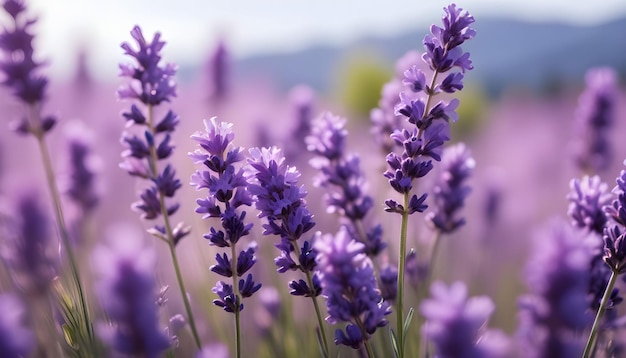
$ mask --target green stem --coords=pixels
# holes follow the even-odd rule
[[[163,194],[159,192],[159,197],[161,212],[167,237],[167,241],[175,273],[187,315],[188,322],[191,329],[194,340],[198,349],[201,350],[201,342],[197,331],[193,314],[190,303],[188,298],[177,257],[175,247],[174,237],[165,201]],[[151,144],[150,149],[151,156],[150,157],[149,164],[152,176],[155,177],[158,175],[158,159],[155,146]],[[153,109],[152,105],[148,105],[148,128],[150,133],[154,135],[153,116]]]
[[[583,354],[583,358],[590,358],[592,350],[595,343],[595,340],[601,320],[607,307],[606,307],[611,295],[618,275],[613,271],[611,275],[605,291],[599,308],[596,316]]]
[[[399,358],[404,358],[404,336],[403,332],[404,322],[403,306],[405,268],[406,254],[406,245],[408,225],[408,217],[409,193],[405,193],[403,202],[404,206],[404,210],[402,214],[402,219],[400,237],[400,243],[398,267],[396,308],[397,330],[396,334]]]
[[[72,278],[80,300],[80,309],[85,321],[86,330],[90,344],[92,344],[91,349],[95,351],[95,335],[93,329],[82,283],[80,277],[76,260],[65,223],[64,216],[59,193],[49,152],[45,140],[45,134],[42,128],[38,109],[35,104],[30,106],[31,116],[31,124],[32,132],[37,141],[44,168],[50,194],[52,198],[58,229],[67,258]]]
[[[233,290],[237,301],[244,298],[240,294],[238,285],[237,266],[237,256],[235,244],[231,244],[231,268],[232,274]],[[235,311],[235,319],[236,341],[236,357],[239,358],[241,357],[241,343],[240,320],[240,311],[238,305]]]
[[[330,353],[327,338],[324,321],[322,317],[321,310],[317,301],[316,296],[311,296],[316,313],[320,330],[320,334],[322,337],[323,352],[325,357],[330,357]],[[313,289],[312,271],[305,272],[308,286]],[[297,240],[291,240],[293,246],[297,255],[301,252]]]

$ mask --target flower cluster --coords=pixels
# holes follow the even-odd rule
[[[614,225],[608,225],[604,230],[604,253],[603,260],[611,269],[616,274],[623,274],[626,270],[626,170],[622,170],[616,180],[617,184],[612,192],[618,196],[611,205],[604,206],[607,214],[615,223]],[[626,161],[623,163],[626,165]]]
[[[155,271],[156,257],[155,252],[145,247],[140,237],[131,232],[121,230],[111,236],[110,246],[102,245],[96,248],[93,257],[94,268],[99,272],[99,279],[96,288],[106,313],[110,320],[111,324],[102,323],[99,333],[102,339],[117,353],[149,357],[159,357],[161,352],[170,347],[170,338],[159,324],[156,288]]]
[[[242,148],[231,146],[234,136],[231,123],[219,122],[214,118],[204,121],[206,132],[196,132],[192,137],[198,144],[199,148],[189,155],[195,163],[204,165],[208,170],[196,171],[191,178],[191,183],[197,190],[208,189],[209,194],[206,199],[198,199],[196,212],[204,214],[203,218],[220,218],[222,229],[211,227],[210,233],[203,235],[212,245],[223,248],[231,247],[231,257],[226,253],[216,255],[217,264],[210,267],[212,271],[224,277],[233,278],[233,285],[218,280],[212,291],[220,297],[212,302],[228,312],[240,312],[243,308],[242,299],[251,296],[260,289],[261,284],[254,281],[251,273],[244,279],[237,280],[250,270],[256,261],[255,253],[256,246],[252,245],[237,254],[236,245],[241,238],[249,234],[253,224],[245,222],[246,213],[240,206],[250,206],[253,202],[247,190],[248,183],[241,168],[236,168],[236,163],[243,161]]]
[[[451,147],[445,148],[442,159],[442,171],[438,182],[434,189],[433,193],[436,211],[428,215],[428,219],[436,229],[443,233],[452,233],[466,222],[463,218],[457,218],[458,212],[463,206],[466,198],[472,190],[465,182],[471,174],[475,165],[475,160],[471,157],[471,153],[463,143],[460,143]]]
[[[44,64],[33,59],[34,51],[33,44],[34,36],[30,31],[30,27],[35,23],[36,19],[26,19],[24,13],[26,9],[22,0],[5,0],[2,6],[12,21],[12,28],[5,27],[0,36],[0,71],[5,75],[2,84],[11,89],[14,95],[27,105],[31,106],[44,100],[46,96],[46,90],[48,83],[48,78],[36,72]],[[37,136],[42,136],[54,127],[57,119],[51,116],[40,117],[38,113],[37,118],[25,118],[17,123],[16,130],[21,134],[31,133]]]
[[[387,246],[382,241],[382,228],[380,224],[367,226],[366,217],[373,206],[374,200],[363,192],[366,183],[360,169],[360,160],[358,155],[345,155],[345,145],[347,132],[345,128],[346,120],[330,113],[325,112],[313,122],[311,133],[306,139],[308,150],[316,155],[309,163],[320,172],[315,182],[316,186],[334,190],[324,195],[328,212],[337,212],[345,220],[344,224],[352,236],[365,245],[365,249],[368,256],[375,256]]]
[[[617,75],[613,69],[606,67],[590,69],[586,75],[586,90],[581,94],[575,118],[576,126],[575,160],[579,168],[584,171],[593,173],[607,169],[612,161],[611,148],[609,140],[609,135],[614,119],[614,110],[617,92]]]
[[[582,349],[581,342],[576,338],[576,333],[587,327],[592,319],[588,309],[589,305],[588,296],[590,276],[589,269],[594,248],[593,237],[588,233],[574,228],[566,222],[558,220],[552,223],[547,229],[536,236],[526,275],[527,285],[531,292],[519,299],[520,317],[520,325],[517,332],[520,338],[529,349],[528,356],[535,357],[565,357],[580,356]]]
[[[147,42],[138,26],[134,26],[131,33],[139,48],[135,51],[128,42],[121,45],[125,53],[136,60],[136,65],[121,64],[121,76],[130,78],[130,82],[122,86],[118,91],[118,98],[136,100],[144,104],[146,113],[133,103],[129,112],[122,113],[128,126],[137,125],[145,128],[142,136],[123,133],[121,140],[127,149],[121,155],[126,159],[119,166],[133,176],[149,180],[152,184],[139,195],[141,200],[132,206],[141,213],[144,219],[153,220],[162,215],[172,215],[179,209],[179,204],[166,204],[166,198],[172,198],[182,185],[176,177],[174,168],[169,164],[160,172],[157,163],[170,157],[174,148],[171,143],[171,134],[179,123],[179,117],[170,109],[158,123],[154,123],[154,107],[165,101],[170,101],[176,94],[176,86],[173,79],[177,67],[172,64],[161,65],[161,50],[165,44],[160,38],[160,34],[156,33],[151,42]],[[156,232],[172,236],[175,244],[188,234],[188,229],[179,224],[169,234],[166,227],[155,226]]]
[[[469,27],[475,20],[470,14],[452,4],[445,8],[446,14],[443,18],[444,28],[432,25],[430,35],[425,36],[424,45],[426,51],[422,58],[433,72],[431,83],[426,84],[426,73],[415,65],[405,71],[403,83],[410,91],[400,93],[400,103],[396,106],[395,113],[404,117],[412,125],[409,129],[395,130],[391,137],[403,150],[401,156],[392,151],[387,157],[389,169],[384,173],[393,189],[403,195],[411,192],[413,180],[427,175],[433,168],[432,160],[440,161],[444,142],[449,140],[449,121],[455,122],[458,117],[455,111],[459,103],[456,98],[449,101],[440,101],[431,106],[432,97],[442,93],[453,93],[463,88],[463,73],[473,68],[468,53],[464,52],[459,45],[474,37],[476,31]],[[401,212],[406,210],[410,213],[426,210],[423,203],[426,198],[426,193],[420,197],[412,195],[407,208],[393,200],[387,200],[387,210],[391,212]],[[437,78],[456,67],[462,72],[449,72],[441,82],[436,82]]]
[[[328,234],[319,236],[316,240],[314,246],[318,253],[317,261],[323,296],[327,299],[328,316],[326,320],[333,325],[339,322],[348,322],[345,330],[337,329],[335,333],[335,343],[349,346],[358,350],[371,336],[379,328],[388,324],[385,316],[391,313],[389,303],[383,300],[379,289],[377,288],[373,265],[370,259],[365,255],[366,249],[363,244],[354,240],[347,229],[344,227],[335,235]]]
[[[59,258],[54,249],[57,244],[52,239],[49,220],[42,206],[40,196],[36,190],[30,189],[17,198],[15,210],[16,214],[14,230],[10,230],[9,235],[3,240],[1,256],[4,263],[10,271],[15,284],[26,294],[45,294],[49,290],[53,280],[57,275],[59,267]]]
[[[467,286],[461,282],[456,282],[448,287],[443,283],[438,281],[432,284],[431,289],[432,297],[422,302],[420,309],[427,321],[422,328],[424,334],[435,346],[435,357],[507,357],[508,341],[501,332],[486,329],[487,322],[495,308],[493,302],[486,296],[468,298]]]
[[[307,193],[304,186],[298,186],[297,181],[300,175],[296,168],[288,166],[281,151],[275,147],[250,149],[249,168],[251,178],[248,189],[254,197],[256,207],[259,211],[259,218],[266,218],[267,222],[264,226],[264,235],[278,235],[282,240],[275,246],[281,251],[281,255],[274,260],[279,272],[283,273],[289,270],[301,271],[308,275],[312,275],[310,282],[302,280],[290,282],[291,294],[299,296],[314,297],[318,296],[321,291],[318,275],[314,273],[316,252],[309,240],[304,240],[300,247],[299,240],[314,227],[313,215],[309,212],[304,199]],[[292,255],[294,250],[297,256],[295,261]]]
[[[606,183],[602,182],[598,176],[585,176],[581,179],[572,179],[570,182],[570,193],[566,196],[570,202],[568,212],[573,226],[590,233],[594,242],[594,249],[590,269],[591,278],[589,291],[592,297],[591,302],[591,308],[593,312],[597,312],[611,274],[611,269],[603,262],[602,241],[602,236],[608,221],[604,209],[611,203],[612,195],[608,192]],[[610,308],[615,306],[623,300],[619,295],[619,289],[614,287],[611,297]]]

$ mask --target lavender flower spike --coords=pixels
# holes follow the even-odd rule
[[[16,208],[17,215],[16,226],[11,239],[3,243],[1,256],[4,262],[9,269],[15,284],[27,294],[41,295],[46,293],[50,288],[52,281],[56,276],[59,264],[58,255],[54,253],[56,244],[51,240],[51,233],[47,216],[41,205],[39,196],[36,190],[31,189],[21,194],[17,201]]]
[[[463,207],[465,199],[472,190],[466,183],[474,168],[475,162],[471,156],[470,152],[462,142],[454,146],[449,147],[444,150],[442,161],[442,172],[440,176],[439,182],[434,189],[434,201],[437,208],[436,212],[432,213],[427,217],[436,229],[443,233],[450,233],[454,231],[464,224],[466,220],[457,217],[459,210]]]
[[[211,227],[210,232],[204,236],[213,245],[230,249],[230,253],[216,254],[216,264],[209,269],[222,277],[231,278],[231,284],[218,280],[212,291],[219,296],[212,303],[228,312],[234,313],[236,332],[236,356],[241,356],[240,313],[244,309],[243,299],[250,297],[261,288],[261,284],[254,281],[252,274],[243,277],[256,264],[256,243],[252,243],[244,250],[237,252],[236,246],[240,239],[248,235],[253,225],[245,222],[246,212],[243,207],[252,205],[252,199],[248,191],[248,182],[239,163],[243,160],[242,148],[233,146],[234,135],[231,123],[219,122],[214,118],[204,121],[206,132],[198,132],[191,136],[198,144],[198,149],[189,154],[196,164],[202,164],[205,169],[196,171],[191,178],[191,183],[197,190],[208,189],[208,198],[197,200],[198,206],[196,213],[204,214],[204,218],[211,217],[220,218],[221,228]]]
[[[289,285],[291,295],[310,297],[315,307],[322,339],[321,345],[325,355],[329,353],[325,330],[316,298],[321,292],[321,288],[318,275],[315,271],[317,251],[313,248],[310,240],[301,240],[314,226],[313,215],[309,212],[304,199],[307,193],[304,186],[298,186],[297,181],[300,175],[296,168],[287,165],[282,152],[276,147],[269,148],[253,148],[249,150],[251,156],[248,160],[249,190],[253,197],[259,218],[266,218],[267,222],[264,226],[264,235],[276,235],[280,237],[280,242],[275,245],[282,253],[274,260],[279,272],[283,273],[289,270],[299,271],[305,274],[307,280],[291,281]],[[292,254],[296,255],[295,259]]]
[[[333,190],[326,193],[324,197],[328,207],[327,212],[337,212],[342,218],[344,223],[355,238],[366,246],[366,254],[373,257],[380,253],[387,245],[381,241],[383,233],[381,224],[373,225],[366,225],[373,220],[366,217],[373,206],[374,200],[363,192],[366,183],[360,169],[360,158],[356,155],[346,155],[345,150],[347,132],[345,128],[346,120],[330,113],[325,112],[313,122],[311,133],[306,139],[307,149],[316,155],[309,163],[320,172],[315,181],[316,186]]]
[[[435,357],[455,358],[486,357],[507,357],[508,341],[502,332],[486,329],[487,322],[495,308],[493,302],[486,296],[475,297],[469,298],[466,286],[461,282],[456,282],[448,287],[443,283],[438,281],[432,284],[431,289],[432,297],[422,302],[420,309],[426,320],[422,330],[425,336],[433,342],[435,347]]]
[[[349,346],[358,350],[364,343],[369,350],[368,341],[375,330],[388,324],[385,316],[391,313],[389,303],[383,300],[380,291],[377,286],[372,262],[365,254],[365,246],[361,243],[354,240],[346,228],[342,227],[336,236],[328,234],[319,236],[315,242],[314,247],[318,252],[317,260],[322,291],[327,300],[328,315],[326,319],[329,323],[348,322],[346,330],[337,329],[335,333],[335,343]]]
[[[111,236],[111,241],[109,246],[102,245],[97,247],[93,255],[93,263],[99,277],[96,285],[96,289],[105,310],[113,325],[102,324],[99,332],[101,337],[114,351],[118,353],[148,357],[159,357],[161,353],[170,346],[170,339],[165,329],[159,326],[156,286],[156,282],[154,274],[156,267],[156,256],[154,251],[144,246],[141,236],[134,232],[120,229]]]
[[[143,219],[150,220],[162,219],[162,224],[156,224],[148,230],[152,235],[167,243],[176,277],[185,308],[189,324],[197,349],[202,348],[188,296],[180,270],[176,253],[176,247],[191,230],[181,222],[175,225],[171,221],[171,217],[179,208],[179,203],[172,202],[176,193],[183,185],[177,177],[175,169],[170,163],[162,164],[173,154],[174,146],[171,142],[172,135],[179,123],[179,117],[170,109],[157,121],[155,107],[169,101],[176,96],[176,84],[174,80],[176,65],[168,63],[161,64],[161,51],[165,44],[161,39],[160,33],[156,33],[151,41],[147,41],[139,27],[135,26],[130,33],[136,44],[136,48],[125,42],[120,45],[124,53],[132,58],[135,64],[120,64],[120,76],[128,78],[129,82],[122,86],[117,93],[120,99],[129,99],[140,103],[140,107],[133,103],[128,112],[122,113],[129,127],[138,127],[138,134],[123,133],[121,141],[127,148],[122,154],[125,161],[119,165],[131,175],[145,180],[146,185],[139,194],[140,200],[132,205],[133,209],[140,212]]]
[[[21,301],[16,295],[6,294],[0,294],[0,356],[10,358],[28,357],[34,346],[35,337],[32,331],[24,325],[26,310]]]
[[[609,142],[610,131],[614,121],[614,110],[617,97],[617,74],[612,68],[606,67],[588,69],[585,77],[586,81],[586,88],[579,98],[578,107],[575,114],[576,134],[574,152],[576,163],[581,170],[590,173],[606,170],[611,162],[611,146]]]

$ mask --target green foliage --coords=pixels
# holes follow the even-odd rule
[[[335,91],[341,103],[348,111],[361,118],[368,118],[371,109],[377,107],[380,98],[382,86],[389,81],[393,74],[390,65],[371,52],[365,51],[357,51],[349,54],[338,66],[335,77]]]
[[[460,102],[457,112],[459,116],[458,122],[451,126],[452,138],[455,141],[462,141],[478,132],[482,126],[485,117],[485,113],[489,105],[489,101],[486,94],[478,84],[466,84],[463,90],[455,94]]]

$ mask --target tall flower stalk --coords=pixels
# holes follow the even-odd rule
[[[247,181],[241,168],[236,168],[235,164],[243,160],[242,148],[231,146],[234,136],[231,123],[218,122],[214,118],[204,121],[206,132],[197,132],[192,137],[198,144],[199,148],[189,155],[195,163],[204,165],[208,170],[196,171],[191,178],[191,183],[197,190],[208,189],[210,195],[205,199],[198,199],[196,212],[204,214],[203,218],[220,218],[221,230],[211,226],[210,233],[203,235],[212,245],[222,248],[230,248],[230,259],[228,253],[216,254],[217,264],[211,266],[211,270],[221,276],[232,279],[232,285],[219,280],[212,291],[220,297],[212,302],[226,311],[234,314],[236,335],[236,356],[241,358],[241,339],[240,314],[244,307],[243,299],[250,297],[261,288],[261,284],[254,282],[252,274],[248,273],[247,278],[241,278],[256,264],[256,245],[252,244],[248,248],[237,253],[236,245],[241,238],[248,235],[253,225],[245,222],[246,212],[240,207],[252,205],[252,199],[247,190]]]
[[[583,355],[584,358],[590,357],[594,347],[600,324],[605,312],[614,298],[615,294],[613,289],[618,276],[626,273],[626,170],[622,170],[616,181],[617,185],[613,190],[617,197],[612,204],[605,207],[605,212],[612,222],[605,227],[603,236],[604,246],[602,259],[610,269],[611,273],[604,294],[602,298],[589,336],[587,341]]]
[[[460,45],[475,36],[475,30],[469,27],[475,19],[466,11],[452,4],[444,8],[443,28],[433,25],[430,33],[423,41],[426,52],[421,56],[432,72],[430,82],[426,83],[426,73],[415,65],[405,71],[403,83],[408,87],[409,91],[400,93],[400,102],[396,107],[395,113],[404,117],[411,125],[409,129],[395,130],[391,137],[403,150],[401,154],[391,152],[386,159],[389,168],[384,174],[393,189],[402,195],[402,204],[392,199],[386,201],[386,211],[401,214],[401,227],[398,264],[398,279],[396,305],[397,332],[395,345],[395,354],[399,357],[404,357],[404,341],[410,324],[405,324],[404,309],[404,284],[408,221],[409,215],[426,210],[425,200],[428,194],[419,195],[413,194],[413,181],[426,175],[433,169],[433,161],[440,161],[443,144],[449,140],[449,121],[455,122],[459,117],[455,111],[459,103],[458,99],[433,103],[436,96],[443,93],[453,93],[463,88],[463,72],[473,69],[468,52],[463,52]],[[448,73],[441,81],[438,77]],[[451,70],[458,68],[460,72]]]
[[[329,213],[337,212],[352,237],[365,245],[365,251],[368,256],[375,257],[387,246],[382,240],[383,233],[381,224],[367,225],[366,217],[375,203],[372,197],[362,192],[366,182],[360,170],[360,160],[358,154],[348,155],[345,152],[346,141],[348,132],[345,128],[346,120],[330,113],[326,112],[314,120],[311,133],[306,139],[308,150],[316,155],[309,163],[319,172],[315,182],[316,186],[329,190],[324,196]]]
[[[329,348],[321,311],[317,299],[322,290],[318,274],[315,272],[317,251],[313,248],[311,240],[306,240],[302,237],[314,227],[313,215],[309,212],[304,199],[307,194],[304,186],[299,186],[297,181],[300,175],[296,168],[287,165],[283,154],[277,147],[250,149],[249,167],[250,175],[249,191],[253,196],[256,207],[260,212],[258,216],[268,221],[264,226],[264,235],[277,235],[282,239],[276,246],[281,252],[280,256],[276,257],[274,261],[280,274],[290,270],[302,272],[307,280],[290,281],[291,295],[310,297],[316,312],[321,337],[320,341],[323,357],[329,357]],[[291,253],[296,254],[295,260]]]
[[[70,337],[71,345],[78,345],[77,349],[85,354],[97,355],[97,344],[90,315],[83,283],[80,276],[76,257],[70,241],[70,237],[66,224],[58,186],[49,151],[46,141],[46,136],[56,124],[56,117],[42,115],[42,106],[45,100],[48,81],[47,77],[36,72],[43,64],[34,59],[33,41],[34,37],[30,32],[30,26],[34,24],[37,20],[25,18],[26,7],[21,0],[7,0],[3,2],[3,7],[12,20],[12,28],[6,28],[0,35],[0,48],[2,55],[0,62],[0,70],[5,76],[3,84],[12,90],[14,95],[27,107],[27,114],[16,126],[17,132],[26,135],[32,135],[36,140],[43,164],[46,179],[53,204],[64,256],[66,257],[71,277],[71,284],[72,300],[77,295],[77,301],[74,306],[79,313],[79,317],[72,328],[65,326],[66,332]],[[73,334],[69,334],[69,330],[76,330]]]
[[[119,166],[133,176],[143,179],[150,184],[140,195],[141,200],[133,205],[134,209],[142,213],[142,219],[153,220],[162,217],[163,225],[154,225],[148,232],[165,242],[168,246],[178,284],[187,315],[187,319],[197,348],[201,349],[201,342],[196,328],[193,314],[182,276],[176,252],[176,246],[189,232],[189,228],[180,223],[173,227],[170,217],[180,208],[178,203],[168,203],[182,185],[170,163],[161,170],[160,163],[171,156],[174,148],[170,142],[172,134],[179,122],[179,118],[171,109],[157,122],[154,108],[165,102],[169,102],[176,94],[176,85],[173,78],[176,72],[176,66],[172,64],[161,65],[161,50],[166,43],[160,39],[160,33],[156,33],[151,42],[147,42],[138,26],[134,26],[131,35],[138,45],[138,50],[133,49],[130,44],[125,42],[121,46],[125,53],[136,60],[136,65],[120,64],[121,76],[130,78],[130,82],[118,90],[118,98],[138,101],[143,105],[142,109],[133,104],[129,112],[122,113],[129,126],[135,125],[144,128],[142,136],[123,133],[121,142],[128,148],[122,154],[125,159]]]
[[[376,284],[373,264],[370,258],[366,255],[367,249],[363,243],[356,241],[344,225],[336,235],[321,235],[315,242],[314,247],[319,253],[317,259],[322,290],[322,294],[327,300],[328,315],[326,319],[329,323],[348,322],[345,331],[338,328],[335,332],[335,343],[345,345],[357,349],[364,347],[368,357],[374,358],[374,351],[369,340],[377,329],[388,324],[385,316],[391,313],[389,302],[383,301],[381,293]]]

